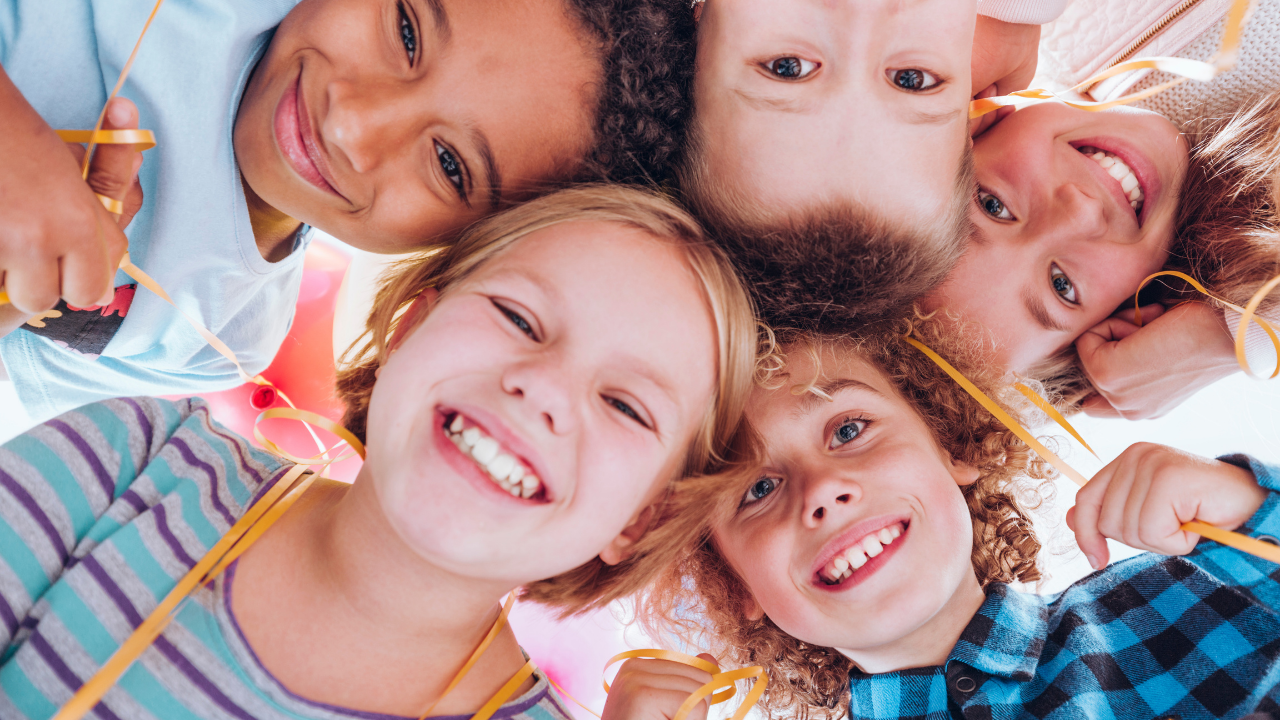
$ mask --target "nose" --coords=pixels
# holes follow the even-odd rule
[[[835,513],[839,514],[841,509],[857,503],[862,497],[860,484],[852,479],[834,472],[824,472],[811,476],[806,482],[802,520],[807,527],[818,528]]]
[[[1098,189],[1089,187],[1073,181],[1061,183],[1055,190],[1052,199],[1055,211],[1049,215],[1049,220],[1059,232],[1068,232],[1075,239],[1089,241],[1107,239],[1110,234],[1110,225],[1107,219],[1105,199],[1097,196]]]
[[[555,435],[567,435],[576,431],[579,424],[575,397],[582,394],[572,381],[573,374],[558,363],[542,358],[510,365],[502,374],[502,388],[508,395],[518,398],[523,409]]]
[[[325,142],[341,151],[356,172],[367,172],[375,169],[389,157],[402,155],[411,142],[414,134],[413,112],[405,112],[406,97],[402,87],[394,83],[373,80],[344,78],[331,80],[327,87],[327,113],[321,125],[320,132]]]

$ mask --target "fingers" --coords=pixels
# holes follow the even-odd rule
[[[1143,324],[1150,322],[1163,315],[1168,311],[1160,302],[1146,305],[1140,307]],[[1115,313],[1113,317],[1119,318],[1129,323],[1135,323],[1137,314],[1133,307],[1127,307]]]
[[[116,200],[122,200],[134,182],[135,158],[141,158],[141,153],[128,145],[103,144],[96,146],[87,181],[94,192]],[[108,104],[103,129],[136,129],[138,125],[138,113],[132,102],[123,98],[115,98]]]
[[[1076,506],[1069,511],[1069,525],[1074,532],[1078,546],[1085,555],[1091,567],[1096,570],[1101,569],[1109,560],[1109,553],[1105,538],[1098,529],[1098,523],[1112,466],[1108,465],[1093,478],[1076,496]]]
[[[1082,411],[1087,415],[1091,417],[1110,418],[1120,418],[1124,416],[1103,396],[1095,393],[1086,397],[1081,406]]]

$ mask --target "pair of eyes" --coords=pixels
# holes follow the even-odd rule
[[[541,342],[534,327],[526,318],[513,308],[493,298],[492,303],[518,330],[535,342]],[[605,402],[623,415],[637,423],[646,429],[652,430],[652,428],[638,412],[626,402],[616,397],[604,396]]]
[[[818,63],[795,56],[784,56],[768,61],[764,66],[767,71],[777,78],[788,81],[800,81],[808,78],[822,66]],[[930,90],[940,85],[941,81],[931,73],[925,70],[916,68],[886,70],[886,76],[893,85],[903,90],[911,92],[920,92]]]
[[[860,418],[845,418],[831,431],[831,437],[827,444],[828,450],[836,450],[858,439],[865,431],[870,422]],[[744,507],[762,500],[773,493],[783,483],[781,478],[765,476],[758,479],[746,490],[739,507]]]
[[[466,189],[467,169],[455,152],[438,140],[433,143],[440,168],[463,202],[469,204]],[[397,6],[400,39],[410,66],[415,65],[419,52],[419,35],[414,22],[414,18],[402,0]]]
[[[1078,305],[1079,301],[1075,287],[1068,275],[1055,263],[1050,263],[1049,283],[1055,293],[1064,301],[1072,305]],[[1011,222],[1016,220],[1003,201],[993,194],[980,188],[977,194],[977,202],[982,211],[994,220],[1005,222]]]

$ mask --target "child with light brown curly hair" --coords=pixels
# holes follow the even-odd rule
[[[1280,597],[1273,565],[1179,530],[1191,518],[1259,536],[1280,530],[1280,472],[1242,456],[1206,461],[1155,445],[1134,445],[1082,490],[1067,520],[1097,572],[1051,597],[1022,592],[1011,583],[1037,580],[1039,544],[1028,516],[1049,473],[1043,461],[924,355],[903,341],[901,327],[851,337],[785,337],[747,408],[747,430],[738,439],[743,461],[734,481],[703,485],[685,500],[708,518],[706,535],[641,601],[639,615],[654,629],[706,644],[725,666],[761,665],[770,676],[764,706],[799,718],[1096,717],[1231,717],[1278,710],[1280,666],[1272,649],[1280,639],[1280,621],[1272,611]],[[937,322],[916,320],[912,331],[1008,408],[1014,396],[992,383],[989,369],[967,359],[979,353],[943,336]],[[1107,536],[1150,551],[1105,569]],[[625,684],[658,683],[658,661],[647,661],[646,672],[618,673]],[[667,674],[691,674],[672,664]]]

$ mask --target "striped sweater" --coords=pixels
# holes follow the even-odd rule
[[[48,719],[86,681],[260,494],[287,471],[289,465],[213,422],[203,401],[195,399],[174,402],[138,397],[91,404],[41,425],[0,447],[0,719]],[[374,720],[391,716],[317,703],[291,693],[260,663],[238,627],[230,602],[235,577],[234,564],[220,579],[190,595],[161,636],[120,679],[90,715],[106,720],[280,720],[301,718]],[[566,720],[570,717],[550,692],[546,678],[539,678],[533,689],[505,705],[493,716],[499,720]]]

